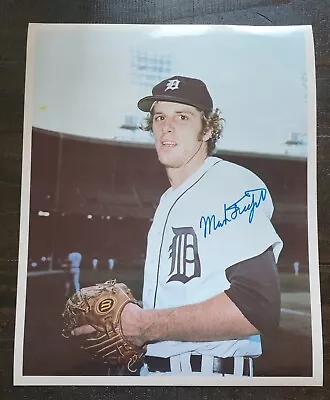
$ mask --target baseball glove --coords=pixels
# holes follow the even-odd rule
[[[64,328],[61,334],[66,338],[73,338],[78,339],[82,348],[89,351],[94,357],[102,360],[103,362],[120,367],[126,367],[131,372],[136,372],[136,366],[143,358],[146,352],[146,346],[138,347],[126,339],[122,331],[121,322],[121,314],[126,304],[130,302],[138,305],[138,303],[131,293],[130,289],[124,283],[117,283],[115,279],[93,286],[83,288],[67,300],[64,311],[62,315],[64,319]],[[71,331],[78,327],[86,324],[91,325],[96,331],[90,334],[82,335],[77,337],[71,335]]]

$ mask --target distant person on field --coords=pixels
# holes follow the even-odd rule
[[[299,269],[300,265],[299,261],[295,261],[293,264],[295,277],[296,276],[300,275],[299,274]]]
[[[112,258],[111,257],[108,261],[109,269],[112,271],[114,268],[115,264],[115,260]]]
[[[78,252],[73,252],[68,255],[68,259],[70,262],[70,270],[75,290],[77,293],[80,289],[80,284],[79,280],[80,276],[80,266],[82,258],[82,255]]]
[[[98,265],[98,261],[97,257],[94,257],[92,261],[93,270],[97,270]]]

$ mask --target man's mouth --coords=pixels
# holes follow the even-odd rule
[[[163,146],[168,147],[173,147],[177,145],[175,142],[169,141],[163,141],[161,142]]]

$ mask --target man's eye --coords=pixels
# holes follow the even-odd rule
[[[164,117],[162,116],[155,116],[154,120],[157,121],[163,121],[164,119]]]
[[[182,120],[187,120],[188,119],[186,115],[180,115],[179,119],[180,117],[180,120],[184,121]]]

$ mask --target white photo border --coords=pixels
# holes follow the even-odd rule
[[[30,207],[31,137],[32,139],[33,89],[35,80],[34,71],[34,66],[36,43],[36,34],[42,30],[55,29],[86,29],[106,30],[111,25],[89,24],[34,24],[29,24],[27,49],[24,120],[21,205],[17,298],[14,355],[13,386],[48,386],[52,385],[81,386],[224,386],[323,386],[323,355],[321,306],[318,249],[317,210],[316,151],[316,96],[314,46],[312,26],[280,27],[262,27],[262,29],[275,29],[282,30],[299,29],[304,33],[306,42],[308,91],[308,227],[309,268],[312,324],[312,333],[313,349],[312,353],[313,365],[313,377],[224,377],[172,376],[154,376],[150,377],[120,376],[23,376],[24,331],[26,300],[28,242]],[[249,26],[230,26],[231,28],[249,31],[258,28]],[[132,25],[120,25],[121,29]],[[180,28],[185,29],[186,24]]]

